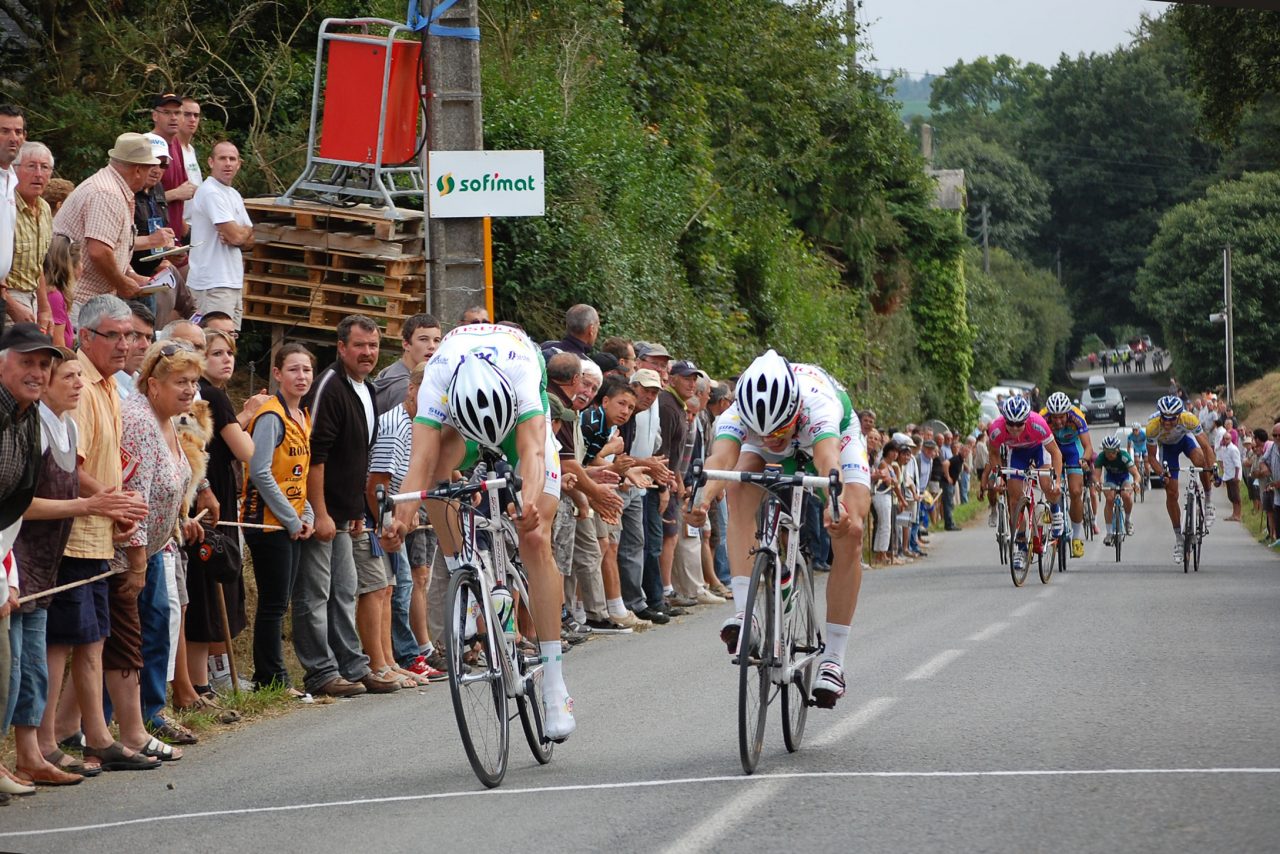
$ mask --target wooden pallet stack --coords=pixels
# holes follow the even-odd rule
[[[399,341],[404,319],[425,310],[426,271],[425,242],[425,217],[421,211],[400,209],[397,220],[384,216],[382,210],[363,205],[344,207],[297,202],[281,206],[272,199],[245,199],[245,205],[255,225],[255,242],[245,257],[244,318],[273,325],[277,337],[291,329],[334,330],[344,316],[360,313],[374,318],[392,341]]]

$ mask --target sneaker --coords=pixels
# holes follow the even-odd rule
[[[1133,523],[1131,519],[1127,518],[1125,520],[1125,536],[1133,536]]]
[[[843,668],[834,661],[822,661],[819,665],[818,674],[813,684],[813,698],[816,705],[820,708],[828,709],[833,708],[837,700],[845,694],[846,688]]]
[[[586,641],[588,637],[585,633],[570,631],[567,629],[562,628],[560,636],[562,643],[572,646],[578,645]]]
[[[218,695],[223,696],[233,693],[231,680],[229,672],[227,674],[210,678],[210,686]],[[251,681],[247,680],[242,677],[238,677],[239,691],[242,693],[248,693],[253,691],[257,688]]]
[[[404,669],[419,676],[425,676],[428,682],[438,682],[447,679],[447,673],[442,670],[432,666],[428,661],[426,657],[420,655],[409,665]]]
[[[685,616],[688,612],[682,607],[674,606],[667,602],[663,602],[654,610],[660,610],[669,617]]]
[[[1056,511],[1052,513],[1052,535],[1055,537],[1061,536],[1065,530],[1065,524],[1063,515],[1061,511]]]
[[[1180,565],[1183,561],[1183,549],[1181,539],[1175,542],[1173,550],[1173,562]]]
[[[665,603],[673,608],[686,608],[693,607],[701,603],[694,597],[683,596],[677,593],[673,593],[665,597]]]
[[[562,629],[570,634],[589,635],[592,631],[587,625],[578,621],[572,617],[566,617],[562,622]]]
[[[442,673],[447,677],[449,667],[448,662],[442,650],[438,649],[434,649],[430,654],[425,657],[425,662],[429,667]],[[466,664],[462,664],[462,672],[466,673],[470,672],[470,668]]]
[[[642,619],[632,612],[628,610],[622,615],[610,615],[610,619],[613,624],[638,632],[651,628],[653,624],[651,621]]]
[[[721,628],[719,636],[726,646],[728,652],[731,656],[737,653],[740,640],[740,634],[744,616],[744,612],[740,612],[731,617],[726,619]],[[757,623],[753,619],[753,642],[753,647],[758,647],[759,632]]]
[[[724,604],[727,600],[719,596],[708,589],[704,588],[699,590],[695,598],[697,603],[701,605],[707,605]]]
[[[651,608],[647,608],[636,613],[636,616],[639,620],[650,624],[665,625],[670,622],[670,617],[666,614],[658,610]]]
[[[1074,558],[1080,558],[1084,556],[1085,547],[1083,540],[1074,537],[1071,541],[1071,556]]]
[[[997,510],[994,506],[990,510],[988,520],[988,525],[993,528],[997,527]]]
[[[607,634],[629,634],[633,632],[631,628],[622,626],[615,623],[611,620],[599,620],[588,618],[586,622],[586,626],[591,629],[592,633]]]
[[[576,728],[576,723],[573,713],[574,704],[571,697],[565,696],[561,700],[549,702],[544,698],[544,733],[549,740],[558,743],[563,743]]]

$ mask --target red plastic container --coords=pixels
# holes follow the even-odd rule
[[[382,84],[386,55],[386,40],[355,38],[359,41],[330,41],[323,97],[323,114],[317,157],[372,164],[376,158]],[[381,160],[383,164],[401,163],[411,159],[417,146],[417,122],[419,114],[418,65],[422,44],[416,41],[396,40],[393,44],[387,96],[387,116]]]

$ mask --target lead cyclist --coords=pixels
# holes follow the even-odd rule
[[[515,519],[520,557],[528,572],[533,619],[540,640],[540,653],[544,664],[543,697],[546,737],[560,743],[574,730],[573,701],[563,680],[559,618],[562,600],[562,581],[552,553],[550,530],[559,502],[561,464],[548,427],[545,366],[539,350],[521,329],[504,325],[473,324],[452,329],[428,362],[418,397],[418,414],[413,423],[410,467],[401,487],[407,492],[419,492],[450,478],[452,472],[475,462],[468,441],[504,455],[523,479],[521,495],[523,513]],[[458,522],[442,501],[427,501],[427,510],[450,572],[460,568]],[[415,525],[418,501],[397,504],[392,534],[401,536]]]
[[[705,462],[705,468],[760,472],[769,463],[783,463],[802,450],[811,457],[814,470],[821,475],[838,468],[842,482],[851,486],[840,495],[842,511],[838,522],[833,522],[829,507],[823,521],[831,536],[834,558],[826,595],[825,647],[812,691],[817,706],[831,709],[846,690],[843,662],[861,583],[863,522],[870,508],[870,468],[860,425],[845,389],[818,366],[789,362],[771,349],[756,359],[737,382],[734,404],[716,420],[712,450]],[[750,579],[756,515],[764,493],[752,484],[709,481],[699,505],[690,512],[689,525],[700,526],[710,506],[722,492],[729,498],[728,541],[733,599],[741,607],[746,601]],[[744,614],[740,611],[724,622],[719,635],[731,654],[736,652]]]

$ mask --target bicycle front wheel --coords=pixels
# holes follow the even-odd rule
[[[527,595],[521,597],[517,611],[517,625],[521,627],[523,638],[517,643],[514,655],[516,676],[521,682],[516,697],[516,704],[527,743],[538,764],[547,764],[552,758],[554,743],[545,736],[544,708],[542,702],[543,674],[539,640],[527,602]]]
[[[477,633],[478,618],[468,618],[468,610],[482,614],[481,597],[487,596],[476,573],[470,569],[462,569],[453,573],[449,583],[446,640],[449,685],[457,724],[466,754],[475,774],[486,787],[493,788],[500,784],[506,772],[509,746],[509,722],[503,669],[495,637],[502,636],[487,629]]]
[[[1013,517],[1011,545],[1009,551],[1009,563],[1014,587],[1021,587],[1025,582],[1028,572],[1028,564],[1035,552],[1035,527],[1033,510],[1029,500],[1024,497],[1020,500]],[[1023,533],[1024,543],[1021,547],[1017,540],[1017,533],[1020,529]],[[1023,559],[1021,570],[1017,565],[1017,558],[1021,552]]]
[[[774,654],[773,639],[775,635],[774,614],[775,585],[773,576],[775,564],[774,556],[767,552],[758,552],[745,601],[743,623],[739,636],[738,664],[739,668],[739,737],[740,757],[745,773],[754,773],[762,749],[768,708],[771,698],[771,666]]]
[[[797,563],[792,591],[789,617],[785,621],[787,632],[785,643],[786,662],[790,664],[808,658],[807,663],[791,672],[790,678],[783,688],[781,700],[784,742],[789,752],[798,751],[803,737],[812,684],[816,674],[816,665],[820,642],[817,626],[816,609],[812,575],[803,557]]]
[[[1113,514],[1113,527],[1112,531],[1115,550],[1115,559],[1118,564],[1121,560],[1122,542],[1125,535],[1125,526],[1126,522],[1123,504],[1121,501],[1117,501],[1114,507]]]
[[[1193,571],[1198,572],[1200,561],[1200,555],[1203,539],[1206,533],[1204,508],[1202,500],[1198,497],[1196,502],[1197,508],[1197,523],[1193,546],[1194,554]]]
[[[1196,505],[1193,497],[1189,494],[1184,508],[1183,519],[1183,562],[1184,574],[1190,572],[1190,566],[1193,560],[1193,550],[1196,539],[1197,523],[1195,516]]]

